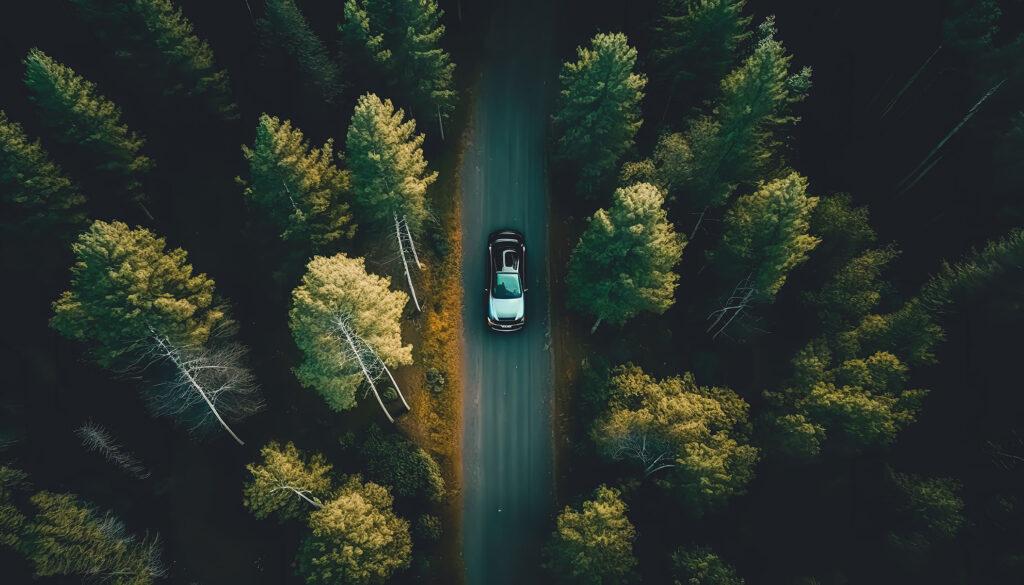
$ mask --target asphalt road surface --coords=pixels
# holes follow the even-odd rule
[[[547,181],[545,173],[545,131],[548,118],[545,83],[551,83],[550,26],[549,2],[506,2],[495,9],[482,74],[475,96],[473,126],[462,168],[462,207],[464,310],[464,398],[463,475],[464,481],[463,552],[468,584],[538,583],[541,545],[549,528],[553,492],[551,403],[552,399],[552,355],[550,351],[547,248],[548,226]],[[484,321],[486,238],[491,231],[504,228],[518,229],[525,235],[527,250],[526,326],[523,331],[503,334],[487,331]]]

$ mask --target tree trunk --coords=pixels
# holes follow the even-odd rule
[[[597,329],[601,323],[603,319],[603,317],[599,317],[596,321],[592,327],[590,331],[591,334],[595,333]]]

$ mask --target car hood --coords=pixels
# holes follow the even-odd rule
[[[489,303],[489,316],[493,319],[521,319],[524,315],[524,295],[519,298],[513,299],[500,299],[490,298]]]

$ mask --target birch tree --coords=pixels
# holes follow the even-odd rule
[[[260,519],[276,513],[280,521],[303,518],[312,510],[323,508],[323,500],[331,493],[331,466],[322,455],[317,454],[307,457],[290,442],[283,445],[271,441],[260,450],[262,462],[246,465],[251,477],[244,486],[243,497],[244,506]]]
[[[53,162],[38,140],[32,142],[19,124],[10,120],[4,111],[0,110],[0,198],[4,230],[16,234],[28,235],[44,233],[61,238],[68,238],[85,224],[84,203],[85,199],[75,184],[64,175],[62,169]]]
[[[331,585],[341,582],[354,585],[382,583],[396,571],[410,566],[412,546],[408,522],[394,514],[392,507],[392,498],[387,488],[370,482],[363,482],[359,476],[351,476],[337,491],[333,498],[309,515],[310,534],[301,545],[298,562],[299,572],[309,585]]]
[[[86,450],[100,454],[109,462],[123,471],[138,479],[146,479],[151,475],[137,458],[125,450],[104,427],[96,423],[89,421],[78,428],[75,432],[82,442]]]
[[[129,129],[122,120],[120,108],[98,92],[96,85],[77,74],[71,68],[56,61],[38,49],[31,49],[25,60],[26,72],[25,82],[30,92],[30,98],[40,109],[42,119],[58,141],[78,149],[83,159],[88,160],[99,173],[117,178],[135,202],[142,203],[145,198],[142,189],[142,177],[153,168],[153,162],[141,152],[145,141]]]
[[[545,567],[558,578],[559,582],[591,585],[636,583],[638,579],[636,572],[637,561],[633,554],[633,546],[637,535],[634,527],[626,515],[627,505],[622,501],[620,491],[603,485],[595,490],[593,497],[583,502],[578,510],[568,506],[557,516],[556,527],[545,550]]]
[[[260,118],[253,147],[242,146],[242,152],[249,165],[249,181],[239,180],[244,187],[244,195],[269,218],[281,231],[281,238],[287,241],[298,241],[317,251],[342,238],[350,239],[354,234],[356,227],[352,220],[347,201],[349,186],[349,174],[334,165],[333,140],[328,140],[321,148],[312,147],[298,128],[293,127],[290,121],[263,114]]]
[[[257,21],[257,27],[264,43],[268,49],[282,51],[297,66],[303,81],[316,89],[317,97],[328,104],[336,103],[343,89],[343,84],[340,68],[331,58],[326,47],[313,31],[294,0],[266,0],[264,16]]]
[[[239,113],[232,97],[228,72],[217,67],[212,50],[206,42],[197,36],[190,21],[170,0],[72,0],[93,31],[108,45],[115,48],[115,54],[133,65],[139,75],[152,78],[166,95],[182,95],[197,98],[214,113],[227,119],[236,119]]]
[[[293,291],[290,324],[293,337],[303,356],[303,362],[294,370],[300,382],[320,394],[333,411],[352,409],[356,403],[356,392],[363,384],[373,394],[389,420],[394,420],[382,398],[382,377],[387,376],[405,407],[409,408],[389,368],[412,363],[411,346],[402,344],[400,326],[401,315],[408,298],[404,292],[390,290],[390,279],[366,273],[363,259],[350,257],[340,253],[331,257],[314,257],[309,263],[300,285]]]
[[[663,194],[654,186],[643,182],[629,187],[615,190],[610,210],[599,209],[590,219],[587,227],[570,258],[567,280],[570,293],[568,301],[570,307],[586,312],[596,318],[592,331],[603,321],[619,325],[641,312],[663,313],[673,304],[678,275],[673,271],[680,261],[686,238],[676,233],[663,207]]]
[[[589,46],[577,48],[577,61],[564,63],[560,75],[560,92],[553,119],[557,137],[557,157],[570,162],[578,168],[578,190],[589,195],[614,176],[618,160],[633,144],[634,138],[642,123],[640,108],[647,77],[634,72],[637,54],[623,33],[608,34],[600,33],[593,37]]]
[[[437,179],[437,173],[428,171],[422,148],[424,134],[415,135],[416,121],[404,119],[403,109],[396,110],[390,100],[382,100],[370,92],[359,98],[346,136],[346,160],[352,175],[352,191],[361,222],[370,224],[381,230],[394,231],[396,245],[401,256],[408,285],[416,308],[420,308],[410,272],[410,261],[419,268],[420,264],[415,247],[415,239],[421,235],[424,223],[429,215],[425,198],[427,190]]]

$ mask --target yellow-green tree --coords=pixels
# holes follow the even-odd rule
[[[556,527],[545,549],[546,557],[545,567],[554,574],[559,583],[568,583],[584,585],[619,585],[637,582],[636,559],[633,555],[633,545],[636,538],[636,530],[626,515],[627,507],[621,498],[618,490],[602,485],[595,490],[592,498],[587,500],[577,509],[567,506],[557,518]]]
[[[331,491],[331,466],[320,453],[307,457],[290,442],[283,445],[272,441],[261,449],[261,462],[246,465],[251,477],[245,484],[243,491],[243,501],[246,508],[258,518],[264,518],[276,513],[281,521],[301,518],[311,510],[322,507],[323,501]]]
[[[25,60],[26,71],[25,82],[30,91],[30,97],[41,110],[41,117],[58,141],[78,149],[84,159],[89,161],[98,172],[116,176],[136,202],[144,200],[141,179],[153,166],[152,161],[141,152],[145,141],[128,128],[121,118],[121,111],[114,103],[99,93],[96,85],[77,74],[71,68],[56,61],[38,49],[31,49]]]
[[[300,550],[298,562],[299,572],[309,585],[333,585],[339,583],[358,585],[383,584],[395,571],[410,566],[412,546],[408,522],[394,514],[392,507],[392,498],[387,488],[370,482],[363,482],[359,476],[351,476],[337,491],[333,498],[309,515],[310,535],[305,539]]]
[[[243,182],[246,197],[268,217],[281,231],[282,240],[298,241],[317,251],[342,238],[352,238],[356,229],[346,200],[349,187],[349,175],[334,164],[333,140],[328,140],[321,148],[312,147],[298,128],[293,127],[290,121],[263,114],[260,118],[253,147],[243,146],[242,152],[249,165],[249,180]]]
[[[724,561],[710,549],[703,547],[681,547],[672,554],[673,585],[744,585],[744,580],[737,575],[735,569]]]

